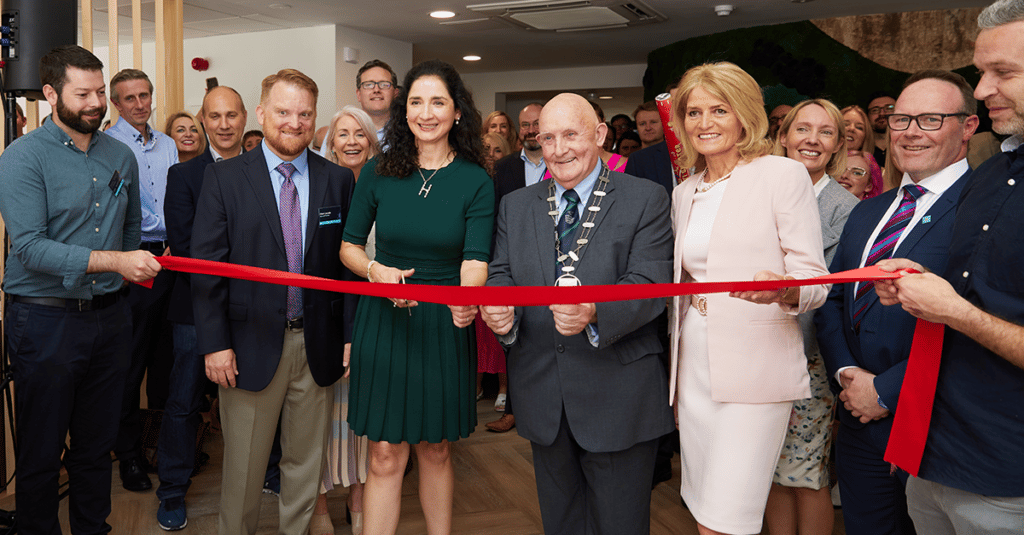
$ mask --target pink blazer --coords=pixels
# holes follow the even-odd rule
[[[712,228],[707,271],[709,281],[730,281],[751,280],[757,271],[767,270],[801,279],[828,274],[823,255],[820,219],[811,181],[803,165],[785,157],[765,156],[737,166],[732,176],[719,186],[727,188]],[[810,398],[809,377],[801,333],[796,314],[817,308],[825,301],[830,287],[824,285],[801,287],[799,306],[759,305],[723,294],[708,294],[708,344],[712,400],[720,402],[766,403]],[[698,176],[692,176],[673,189],[672,220],[675,233],[675,283],[690,278],[681,265],[683,242]],[[686,340],[679,340],[684,314],[693,313],[688,297],[675,297],[673,304],[675,311],[672,335],[670,381],[670,403],[674,403],[679,359]]]

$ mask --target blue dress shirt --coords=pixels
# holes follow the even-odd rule
[[[128,146],[135,155],[139,170],[139,187],[142,212],[142,242],[160,242],[166,240],[166,223],[163,209],[166,190],[168,168],[178,162],[178,152],[174,140],[165,134],[146,126],[149,141],[145,142],[142,133],[121,117],[105,133]]]

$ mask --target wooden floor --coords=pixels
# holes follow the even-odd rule
[[[536,494],[530,443],[513,431],[502,434],[488,432],[484,425],[500,416],[493,409],[493,401],[485,399],[478,403],[478,427],[470,437],[453,444],[453,455],[456,483],[454,503],[453,534],[535,535],[543,532]],[[219,506],[223,444],[220,434],[214,434],[208,439],[206,449],[212,460],[194,479],[187,498],[189,519],[183,534],[216,534]],[[115,462],[113,473],[112,515],[108,520],[115,534],[152,535],[167,533],[158,527],[155,518],[158,502],[154,491],[135,493],[122,489]],[[652,535],[684,535],[697,534],[696,522],[679,501],[679,456],[673,459],[673,479],[657,486],[652,495],[652,514],[651,531]],[[426,530],[417,494],[418,474],[415,469],[404,481],[401,520],[397,533],[403,535],[424,534]],[[346,489],[338,489],[328,494],[328,501],[337,534],[351,534],[350,526],[344,521]],[[269,535],[277,533],[277,497],[264,494],[258,534]],[[70,533],[67,523],[67,499],[61,503],[60,519],[64,533]],[[0,509],[14,509],[13,496],[0,498]],[[837,509],[835,535],[845,535],[841,515]],[[152,478],[156,487],[155,473]]]

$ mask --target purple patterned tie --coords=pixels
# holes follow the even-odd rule
[[[291,162],[283,162],[275,169],[285,177],[280,190],[280,219],[286,251],[289,273],[301,273],[303,249],[301,227],[300,204],[296,187],[291,177],[297,170]],[[302,288],[289,286],[287,292],[287,320],[295,319],[302,316]]]
[[[915,212],[917,199],[928,191],[924,188],[915,184],[910,184],[904,187],[903,198],[897,209],[882,228],[872,246],[865,262],[865,267],[873,265],[881,260],[890,258],[901,235],[913,217]],[[873,283],[869,281],[861,284],[856,293],[853,308],[853,316],[854,328],[859,331],[860,323],[863,314],[874,298]]]

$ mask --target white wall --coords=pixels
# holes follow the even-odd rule
[[[514,92],[551,90],[556,91],[581,89],[624,88],[641,86],[647,64],[631,64],[603,66],[465,74],[463,79],[473,92],[474,100],[480,110],[485,115],[493,110],[503,110],[515,118],[520,110],[508,106],[519,102],[506,102],[505,94]],[[606,101],[601,101],[607,117],[620,112],[610,104],[606,107]],[[637,103],[628,103],[628,111],[622,112],[631,114]]]

